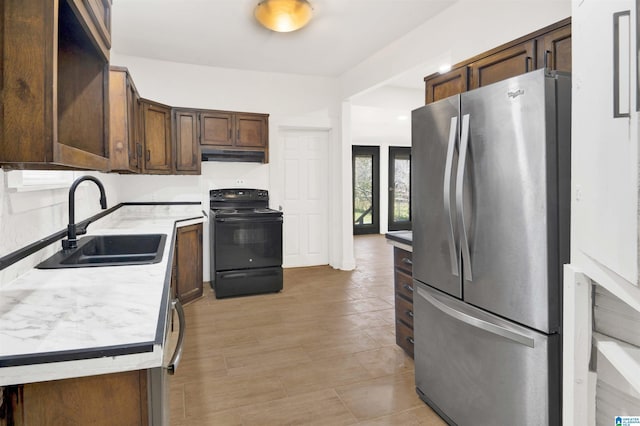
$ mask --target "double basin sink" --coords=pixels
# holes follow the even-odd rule
[[[132,265],[157,263],[161,261],[166,239],[166,234],[128,234],[126,235],[105,235],[87,236],[78,240],[77,248],[69,249],[58,252],[35,267],[41,269],[75,268],[86,267]]]

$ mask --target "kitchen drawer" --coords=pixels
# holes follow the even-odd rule
[[[400,321],[396,321],[396,342],[398,346],[399,346],[413,358],[414,354],[414,349],[413,330],[405,324]]]
[[[395,301],[396,311],[396,320],[400,320],[406,324],[413,329],[413,302],[408,301],[401,297],[396,297]]]
[[[412,253],[405,250],[400,249],[394,246],[394,266],[407,272],[412,276]]]
[[[448,416],[452,423],[463,425],[560,425],[559,406],[560,376],[559,347],[561,340],[558,334],[546,335],[516,324],[472,306],[421,284],[417,284],[414,302],[416,317],[414,333],[415,339],[415,377],[417,390]]]
[[[396,270],[394,279],[395,287],[395,291],[397,295],[400,295],[410,301],[414,300],[413,299],[413,281],[411,276],[399,270]]]

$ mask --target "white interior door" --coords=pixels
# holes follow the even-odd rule
[[[328,184],[329,180],[328,161],[329,132],[313,130],[284,130],[282,134],[282,145],[284,153],[284,187],[283,202],[284,224],[284,267],[295,267],[329,264],[328,247],[328,225],[329,219],[328,196]]]

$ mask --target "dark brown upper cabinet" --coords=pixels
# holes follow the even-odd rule
[[[257,151],[264,152],[264,163],[268,162],[268,114],[250,113],[223,111],[200,110],[200,145],[224,150],[245,151]]]
[[[109,87],[110,93],[110,171],[137,173],[141,171],[142,142],[141,137],[140,121],[141,117],[139,95],[127,68],[111,66]]]
[[[174,142],[174,157],[175,161],[174,168],[176,174],[201,174],[200,150],[198,130],[199,131],[197,123],[198,119],[196,112],[187,110],[174,109],[172,113],[173,127],[175,133]]]
[[[3,114],[0,124],[0,164],[10,168],[59,168],[88,169],[105,171],[109,169],[109,92],[110,0],[61,0],[53,2],[38,0],[3,0],[0,4],[0,43],[1,47],[0,86],[2,93],[0,105]]]
[[[70,5],[78,15],[82,17],[81,20],[86,31],[91,35],[91,39],[95,47],[100,50],[105,58],[109,58],[109,52],[111,45],[111,0],[68,0]]]
[[[141,99],[142,110],[143,160],[143,172],[151,174],[172,174],[172,150],[171,127],[171,107],[145,99]]]
[[[468,67],[464,66],[459,68],[432,78],[425,82],[426,86],[426,103],[430,103],[467,91],[468,77]]]
[[[536,39],[537,45],[537,62],[538,68],[547,67],[554,70],[568,72],[572,70],[571,64],[572,62],[571,25],[566,25],[549,32],[541,36]]]
[[[267,117],[261,114],[255,114],[239,113],[235,115],[236,139],[235,143],[237,147],[258,148],[265,148],[267,143],[268,133],[268,124]]]
[[[474,62],[469,65],[470,75],[469,89],[477,88],[531,71],[536,69],[535,60],[535,41],[531,40],[503,50],[487,57]]]
[[[199,144],[204,145],[219,146],[226,147],[230,147],[234,145],[234,114],[225,112],[208,111],[208,112],[200,112],[201,139]]]
[[[546,67],[553,70],[566,71],[571,71],[571,19],[567,18],[554,24],[483,53],[454,65],[451,71],[442,74],[436,73],[425,77],[425,103],[431,103],[447,97],[528,72],[538,68]]]

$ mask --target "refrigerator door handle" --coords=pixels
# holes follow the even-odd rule
[[[494,334],[529,347],[534,349],[535,343],[534,339],[522,334],[493,323],[477,318],[455,309],[438,300],[421,288],[417,287],[417,294],[436,308],[447,315],[467,324]]]
[[[448,222],[448,234],[447,232],[449,250],[451,265],[451,272],[454,276],[458,276],[458,259],[455,241],[451,201],[450,190],[453,161],[457,133],[458,120],[457,116],[451,117],[450,129],[445,167],[443,192],[444,208]]]
[[[469,244],[465,222],[464,199],[464,182],[466,163],[468,151],[469,137],[469,128],[470,114],[465,114],[462,119],[461,143],[456,182],[456,201],[459,227],[460,227],[461,242],[464,276],[467,281],[472,281],[472,271]]]

